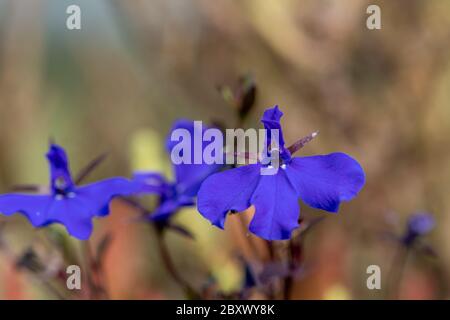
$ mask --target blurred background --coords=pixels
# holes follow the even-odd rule
[[[258,90],[257,102],[242,127],[259,127],[259,118],[266,107],[278,104],[286,115],[283,119],[285,139],[290,143],[316,130],[320,130],[320,136],[301,151],[304,156],[339,151],[350,154],[362,164],[367,176],[366,186],[354,201],[342,205],[339,215],[329,215],[309,234],[305,244],[305,260],[311,267],[307,275],[296,280],[292,292],[292,299],[380,299],[385,297],[387,275],[392,266],[397,245],[379,235],[387,231],[399,234],[404,231],[406,218],[417,210],[434,213],[437,226],[425,240],[435,252],[435,257],[412,253],[408,258],[399,291],[399,298],[417,299],[450,298],[450,292],[450,108],[450,2],[439,0],[366,1],[362,0],[196,0],[132,0],[0,0],[0,193],[8,192],[13,185],[34,183],[47,184],[48,176],[45,154],[50,137],[67,149],[73,171],[79,170],[100,153],[108,152],[108,159],[89,176],[90,181],[115,175],[130,176],[134,169],[156,170],[171,174],[169,157],[164,150],[164,139],[174,119],[185,118],[221,123],[230,129],[238,125],[236,111],[223,100],[217,89],[220,85],[234,85],[242,74],[252,74]],[[137,214],[124,204],[115,201],[110,218],[97,220],[91,245],[95,248],[108,233],[112,243],[105,254],[104,277],[111,299],[150,299],[183,298],[183,293],[164,268],[156,247],[155,233],[146,226],[132,221]],[[182,210],[176,219],[195,235],[195,241],[167,233],[170,253],[180,274],[198,288],[211,279],[222,292],[237,291],[244,277],[240,255],[251,261],[255,258],[248,244],[248,237],[230,216],[225,232],[212,227],[193,209]],[[0,217],[2,235],[11,248],[9,254],[0,254],[0,299],[47,299],[55,296],[28,272],[16,267],[11,255],[19,255],[33,247],[49,265],[58,263],[58,256],[44,247],[35,247],[47,230],[34,230],[22,216]],[[368,30],[366,8],[370,3],[381,6],[382,30]],[[382,274],[382,290],[368,290],[366,268],[371,264],[380,265]],[[66,9],[71,3],[81,7],[81,30],[68,30]],[[77,252],[81,244],[68,238],[62,228],[50,227],[59,232],[73,252]],[[325,214],[302,205],[302,217],[317,217]],[[264,259],[268,254],[262,244],[258,259]]]

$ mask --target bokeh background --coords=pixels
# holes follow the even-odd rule
[[[329,215],[308,236],[305,259],[312,267],[307,276],[295,282],[292,299],[383,299],[386,281],[397,246],[379,235],[387,230],[401,234],[407,216],[416,211],[433,212],[437,222],[435,229],[426,240],[437,254],[434,258],[413,253],[408,259],[399,294],[401,298],[425,299],[450,297],[450,110],[450,2],[439,0],[366,1],[362,0],[196,0],[132,0],[0,0],[0,192],[8,192],[13,185],[28,183],[47,184],[47,166],[44,155],[50,138],[67,148],[74,172],[80,169],[101,152],[108,152],[108,158],[88,179],[93,180],[115,175],[130,176],[135,169],[158,170],[170,175],[170,162],[163,145],[166,134],[175,119],[184,118],[222,123],[231,129],[238,124],[236,113],[222,98],[216,88],[222,84],[233,85],[241,74],[252,74],[258,86],[257,103],[243,127],[259,127],[259,118],[265,108],[277,104],[283,109],[286,141],[292,142],[315,130],[320,130],[320,136],[301,151],[305,155],[343,151],[359,160],[367,174],[367,185],[355,200],[342,206],[339,215]],[[156,249],[155,235],[147,226],[134,222],[135,212],[124,204],[115,201],[111,217],[97,221],[91,243],[94,248],[106,233],[111,235],[112,243],[105,255],[104,275],[111,298],[138,299],[183,298],[183,294],[164,268]],[[239,287],[244,275],[240,257],[255,259],[243,232],[230,217],[225,232],[212,227],[193,209],[185,209],[176,219],[194,233],[197,240],[188,240],[176,234],[167,234],[169,248],[180,274],[198,288],[209,279],[214,279],[221,290],[231,292]],[[1,217],[2,235],[10,245],[10,252],[0,254],[0,299],[47,299],[55,296],[28,272],[17,268],[11,258],[33,247],[49,265],[58,264],[58,254],[38,245],[46,230],[33,230],[23,217],[17,215],[10,218]],[[82,13],[82,30],[66,30],[66,7],[71,4],[80,5]],[[368,290],[366,286],[366,267],[372,264],[380,265],[382,273],[382,290]],[[382,30],[366,29],[366,7],[377,3],[382,9]],[[307,217],[321,216],[321,212],[302,206],[302,215]],[[66,237],[61,228],[61,234],[76,253],[80,244]],[[260,258],[266,256],[265,247],[261,245]]]

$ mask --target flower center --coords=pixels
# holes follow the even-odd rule
[[[73,184],[69,181],[63,176],[58,176],[53,182],[52,186],[53,192],[56,196],[57,198],[70,197],[74,197],[75,195],[73,191]]]
[[[280,168],[285,169],[287,164],[291,163],[291,155],[289,151],[283,147],[282,146],[281,150],[277,148],[272,148],[269,152],[269,156],[265,159],[263,159],[263,165],[264,163],[271,167],[276,168]]]

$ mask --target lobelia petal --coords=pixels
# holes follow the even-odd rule
[[[162,174],[155,172],[141,172],[139,171],[134,173],[132,181],[135,185],[137,194],[159,194],[164,192],[167,187],[168,183]]]
[[[124,178],[111,178],[77,188],[73,183],[70,173],[67,155],[62,147],[52,144],[47,154],[50,167],[51,185],[51,194],[47,195],[8,194],[0,196],[0,212],[9,215],[18,212],[26,216],[33,226],[40,227],[55,223],[62,223],[71,235],[82,240],[89,238],[93,230],[92,218],[96,216],[103,216],[109,213],[109,204],[113,197],[135,194],[138,190],[137,184]]]
[[[85,240],[89,238],[93,230],[92,218],[96,216],[95,207],[90,206],[82,199],[78,197],[71,198],[54,199],[47,213],[48,221],[50,223],[58,223],[63,224],[70,235],[80,240]]]
[[[49,164],[50,172],[50,183],[53,191],[55,192],[59,189],[68,190],[74,188],[74,184],[71,175],[69,165],[69,161],[66,153],[64,149],[60,146],[55,144],[51,144],[49,150],[46,155]]]
[[[285,143],[281,126],[280,121],[283,114],[279,109],[277,105],[272,108],[266,109],[260,121],[264,124],[266,140],[264,146],[263,155],[271,158],[273,155],[272,151],[278,149],[279,157],[285,162],[289,162],[291,158],[291,153],[288,148],[285,148]]]
[[[230,210],[239,212],[243,211],[251,206],[250,200],[253,193],[258,184],[260,177],[260,170],[261,166],[257,163],[236,168],[213,174],[203,182],[198,193],[198,197],[197,204],[199,212],[214,225],[223,229],[226,215]]]
[[[408,233],[419,235],[423,235],[429,232],[434,228],[435,224],[435,220],[433,216],[431,214],[423,212],[419,212],[421,213],[416,213],[412,215],[408,218],[407,225],[407,229]]]
[[[189,207],[195,205],[195,201],[194,201],[193,197],[186,196],[182,195],[175,198],[168,198],[163,201],[152,213],[149,218],[154,221],[160,221],[167,220],[173,216],[180,208],[185,207]]]
[[[182,194],[188,196],[195,197],[197,194],[203,181],[207,178],[212,174],[218,172],[222,166],[222,165],[193,164],[192,164],[181,164],[176,166],[175,170],[177,177],[177,190]]]
[[[53,201],[53,197],[49,195],[37,195],[15,194],[6,194],[1,196],[0,197],[0,212],[5,215],[9,216],[16,213],[20,213],[24,215],[31,223],[35,227],[39,227],[48,224],[48,220],[47,213]]]
[[[280,169],[276,175],[266,175],[262,176],[254,192],[250,201],[254,205],[255,209],[254,217],[250,223],[249,230],[253,233],[267,240],[282,240],[289,239],[293,230],[299,227],[298,218],[299,220],[300,210],[297,192],[291,184],[286,175],[285,170]]]
[[[176,199],[177,202],[180,207],[185,206],[191,206],[195,204],[195,202],[193,198],[189,196],[183,195],[179,196]]]
[[[286,172],[289,179],[296,190],[300,198],[307,204],[312,207],[332,212],[337,212],[341,201],[348,201],[355,197],[362,188],[365,182],[365,175],[363,170],[359,163],[349,156],[343,153],[331,153],[333,154],[305,157],[296,157],[287,165]]]
[[[167,220],[169,218],[181,207],[179,203],[175,200],[166,200],[152,212],[153,213],[149,216],[150,220],[157,221]]]
[[[109,212],[109,204],[114,197],[121,196],[127,196],[136,193],[137,189],[136,184],[124,178],[109,178],[98,182],[79,187],[76,190],[76,198],[82,200],[95,216],[106,216]]]
[[[283,113],[279,110],[278,106],[274,106],[273,108],[266,109],[261,120],[266,130],[267,138],[266,144],[269,145],[271,144],[271,130],[275,129],[278,130],[278,135],[279,141],[278,141],[280,148],[283,148],[285,143],[283,137],[282,130],[280,122],[280,120],[283,115]]]
[[[191,155],[191,163],[189,164],[182,163],[182,164],[173,165],[175,174],[175,178],[178,192],[179,192],[192,197],[196,196],[202,182],[210,175],[220,170],[223,166],[224,161],[220,164],[194,164],[194,138],[195,134],[202,138],[204,133],[209,127],[202,127],[201,132],[197,132],[200,128],[194,126],[194,121],[188,120],[177,120],[171,130],[166,142],[166,148],[169,154],[170,155],[177,142],[171,141],[171,135],[174,130],[179,129],[185,129],[190,133],[192,150]],[[203,154],[205,148],[210,142],[202,141],[202,146],[201,150]]]
[[[91,220],[94,214],[90,210],[85,203],[76,198],[64,198],[60,200],[52,196],[40,195],[31,195],[9,194],[0,197],[0,209],[3,214],[10,215],[18,212],[26,216],[34,227],[42,227],[54,223],[58,223],[63,224],[71,235],[79,239],[84,240],[88,238],[92,232],[92,224]]]

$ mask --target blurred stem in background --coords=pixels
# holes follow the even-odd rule
[[[396,251],[388,277],[387,286],[388,284],[387,293],[387,299],[399,299],[400,292],[401,290],[403,277],[406,266],[407,261],[410,253],[410,247],[399,246]]]
[[[103,275],[101,256],[98,252],[94,253],[92,249],[91,244],[89,240],[83,240],[82,243],[83,253],[86,270],[85,275],[86,273],[87,284],[89,289],[88,294],[88,298],[96,300],[99,299],[109,299],[109,295],[107,290],[106,285],[105,279]],[[101,245],[98,246],[101,247]]]
[[[199,293],[186,281],[183,278],[178,272],[171,258],[166,242],[164,238],[164,229],[156,227],[156,236],[158,249],[163,263],[167,271],[175,282],[182,288],[185,294],[188,299],[200,299],[201,297]]]

